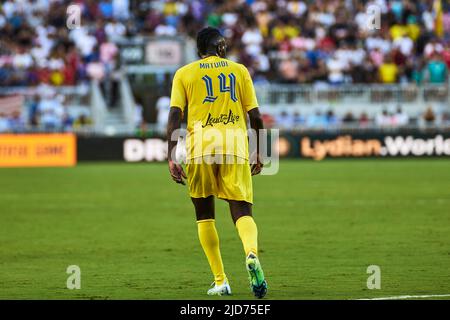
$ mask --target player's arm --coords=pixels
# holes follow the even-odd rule
[[[168,149],[168,159],[169,169],[172,179],[176,182],[185,185],[183,178],[185,179],[186,175],[183,170],[182,166],[174,161],[172,155],[175,156],[176,149],[179,136],[179,130],[181,126],[182,116],[182,112],[180,108],[176,107],[171,107],[169,114],[168,125],[167,129]]]
[[[255,91],[251,77],[247,69],[243,65],[243,74],[244,84],[243,89],[245,93],[242,95],[243,99],[242,103],[249,116],[250,124],[251,128],[255,131],[256,135],[257,143],[257,149],[256,162],[251,165],[251,169],[252,175],[256,175],[260,173],[262,169],[263,165],[262,160],[261,162],[262,157],[260,153],[260,145],[259,132],[264,129],[262,118],[259,109]]]
[[[185,185],[184,180],[186,176],[181,165],[174,160],[179,136],[179,128],[180,130],[183,116],[183,111],[187,101],[185,91],[178,72],[174,76],[172,87],[171,102],[171,106],[169,114],[167,130],[168,150],[168,159],[169,171],[173,180],[178,183]]]
[[[256,163],[252,164],[251,169],[252,175],[256,175],[260,173],[262,169],[263,165],[262,161],[261,160],[262,158],[260,152],[260,136],[259,134],[260,130],[264,129],[262,118],[260,113],[259,108],[256,107],[248,111],[248,112],[250,123],[251,128],[256,132],[257,146],[257,150]]]

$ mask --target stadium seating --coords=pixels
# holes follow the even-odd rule
[[[120,84],[127,76],[125,60],[141,55],[138,47],[133,51],[120,45],[126,41],[134,43],[140,39],[149,46],[154,38],[177,38],[183,45],[183,55],[187,61],[195,58],[193,40],[197,31],[206,24],[218,27],[229,40],[228,58],[241,62],[249,68],[257,88],[261,106],[277,127],[296,122],[301,127],[359,124],[344,120],[366,118],[375,127],[385,111],[391,118],[400,107],[409,119],[420,119],[430,108],[436,115],[438,125],[448,124],[448,68],[450,64],[450,11],[446,1],[381,0],[367,1],[295,1],[251,0],[226,2],[201,0],[191,1],[80,0],[73,3],[80,9],[80,25],[70,28],[68,22],[71,18],[66,9],[73,1],[24,1],[4,1],[0,6],[0,96],[24,95],[20,118],[24,125],[11,127],[15,116],[0,103],[0,131],[35,130],[78,130],[82,127],[112,133],[132,131],[139,121],[155,123],[157,118],[155,106],[158,99],[168,93],[160,93],[139,106],[142,97],[133,96],[135,82]],[[59,96],[60,102],[64,101],[67,110],[54,119],[39,111],[40,104],[31,93],[43,85],[54,87],[55,92],[72,87],[68,92],[79,92],[79,88],[89,88],[89,93],[82,93],[82,105],[71,97]],[[376,5],[381,15],[379,29],[367,27],[371,18],[369,8]],[[144,117],[135,115],[141,108],[153,110],[144,113]],[[286,122],[281,114],[287,115],[290,119]],[[140,71],[144,65],[135,65]],[[164,81],[170,86],[170,77]],[[151,70],[147,74],[160,74]],[[323,120],[316,119],[319,112]],[[100,92],[93,91],[97,85]]]

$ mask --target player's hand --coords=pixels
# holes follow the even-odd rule
[[[263,162],[262,164],[261,159],[259,155],[258,154],[256,161],[257,159],[256,163],[252,164],[251,167],[251,172],[252,176],[257,175],[261,173],[263,166]]]
[[[184,185],[185,185],[185,181],[182,179],[186,179],[187,177],[181,165],[174,162],[175,161],[169,160],[169,171],[173,180],[177,183]]]

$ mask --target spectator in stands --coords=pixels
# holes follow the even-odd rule
[[[330,83],[334,85],[338,85],[343,84],[345,79],[344,74],[346,70],[347,70],[349,66],[347,62],[343,57],[339,57],[338,53],[335,53],[332,58],[328,60],[327,64],[328,74],[329,74],[328,79]]]
[[[348,111],[344,116],[342,120],[343,123],[347,125],[352,125],[356,123],[356,121],[355,117],[351,111]]]
[[[0,133],[5,133],[10,131],[9,121],[7,116],[6,115],[6,114],[0,112]]]
[[[433,37],[429,43],[427,43],[424,49],[424,54],[426,58],[430,58],[434,55],[436,54],[440,55],[444,51],[444,47],[439,38],[435,37]]]
[[[446,63],[448,69],[449,67],[450,69],[450,40],[447,40],[444,51],[442,54],[443,61]],[[450,23],[450,10],[449,12],[449,25]]]
[[[416,61],[413,62],[413,65],[411,69],[411,78],[413,82],[414,83],[418,85],[422,84],[424,79],[424,63],[423,59],[421,59],[417,58]]]
[[[115,19],[122,20],[124,21],[130,18],[130,1],[128,0],[112,0],[113,11],[113,15]]]
[[[98,9],[99,9],[101,13],[104,18],[109,19],[113,18],[113,6],[111,2],[111,0],[101,0],[98,5]]]
[[[25,122],[21,116],[21,113],[18,111],[13,111],[12,115],[10,116],[8,120],[9,124],[8,123],[9,130],[15,133],[17,133],[24,132],[25,128]]]
[[[82,114],[74,121],[73,126],[74,129],[78,129],[83,127],[88,126],[92,124],[92,119],[90,119],[86,114]]]
[[[430,83],[438,84],[442,84],[447,82],[448,76],[448,68],[444,61],[442,59],[441,55],[437,53],[433,54],[430,60],[427,65],[427,69],[428,79]]]
[[[410,57],[412,55],[414,47],[414,43],[408,33],[408,32],[407,28],[403,33],[401,37],[397,38],[393,43],[393,48],[398,49],[402,55],[406,57]]]
[[[328,125],[326,116],[319,110],[315,111],[317,112],[311,114],[307,117],[307,121],[306,123],[307,127],[316,129],[319,128],[324,128]]]
[[[298,79],[299,74],[298,73],[298,66],[299,68],[298,62],[294,59],[290,58],[286,58],[281,61],[278,69],[281,82],[286,83],[296,83]]]
[[[359,120],[359,125],[361,128],[365,128],[366,127],[370,124],[370,120],[366,112],[362,112],[364,113],[361,113]]]
[[[431,106],[429,106],[426,110],[422,116],[422,120],[423,119],[426,126],[431,126],[435,124],[436,120],[436,115],[433,110]]]
[[[329,110],[326,114],[326,126],[336,127],[339,123],[339,121],[338,117],[334,114],[333,110]]]
[[[28,119],[29,124],[34,127],[38,126],[39,120],[39,109],[40,99],[41,101],[40,95],[36,94],[32,99],[29,104],[28,115],[29,118]]]
[[[444,125],[449,126],[450,124],[450,112],[446,111],[445,110],[442,114],[441,123]]]
[[[117,39],[124,36],[126,33],[126,26],[120,21],[113,18],[109,20],[109,21],[105,26],[105,32],[109,39]],[[172,32],[168,33],[164,32],[165,33],[160,33],[160,35],[174,35],[176,34]],[[161,31],[163,26],[161,24]]]
[[[407,32],[406,34],[410,37],[413,42],[416,42],[419,38],[421,36],[422,30],[421,26],[419,25],[417,17],[414,15],[409,15],[407,18]]]
[[[68,111],[65,108],[62,119],[62,129],[64,132],[68,132],[72,131],[74,122],[74,120]]]
[[[291,129],[293,126],[293,120],[292,116],[289,115],[287,111],[283,110],[276,118],[276,125],[278,128],[285,129]]]
[[[382,109],[384,110],[380,113],[382,114],[378,114],[375,119],[375,124],[379,127],[383,128],[384,127],[389,127],[393,125],[392,117],[391,117],[386,109]]]
[[[387,54],[385,58],[383,63],[380,65],[379,72],[379,78],[380,82],[387,84],[389,84],[396,83],[398,79],[399,75],[399,70],[398,66],[394,63],[393,58],[391,54]]]
[[[293,115],[293,121],[292,119],[293,125],[293,127],[297,128],[303,126],[304,124],[305,126],[306,120],[300,113],[301,112],[295,111]]]
[[[262,46],[264,38],[263,37],[257,25],[256,26],[256,22],[252,21],[249,26],[247,30],[243,33],[241,40],[245,47],[246,53],[250,55],[251,56],[255,56],[259,55],[262,51]]]
[[[40,117],[39,123],[42,125],[44,130],[49,131],[54,131],[61,130],[63,121],[64,113],[64,109],[62,104],[63,100],[61,97],[52,92],[48,92],[41,100],[38,106],[38,110]]]
[[[401,106],[398,106],[396,112],[393,116],[392,119],[392,123],[394,126],[398,126],[402,127],[403,126],[407,126],[409,123],[409,117],[407,113],[403,112]]]

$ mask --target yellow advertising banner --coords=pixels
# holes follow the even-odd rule
[[[75,166],[77,161],[76,144],[76,135],[68,133],[69,134],[0,134],[0,167],[66,167]]]

